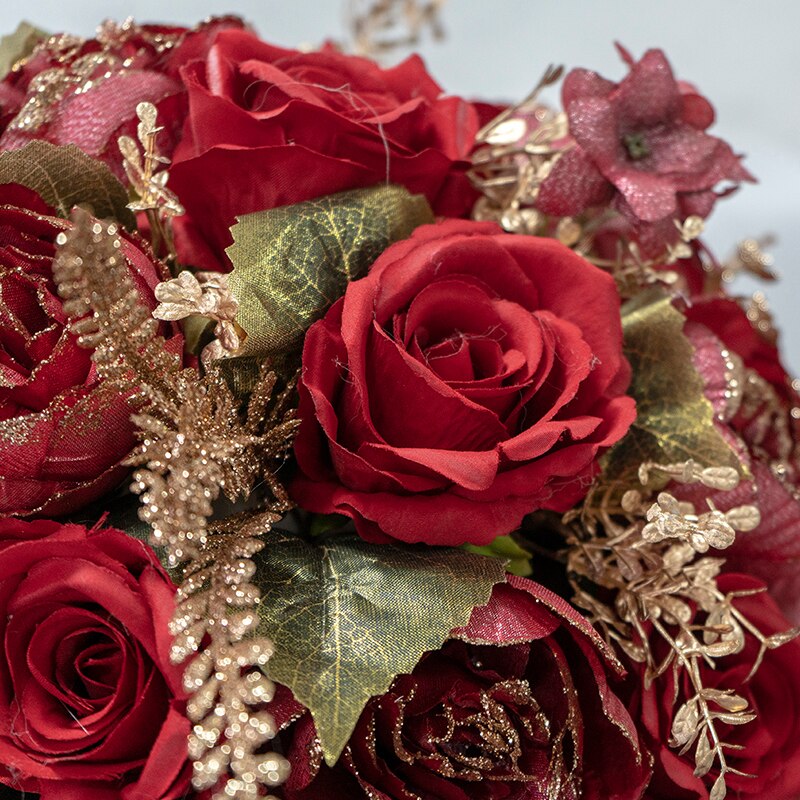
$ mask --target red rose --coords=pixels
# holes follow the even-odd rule
[[[12,70],[0,84],[0,150],[17,149],[33,139],[44,139],[54,144],[75,144],[88,154],[107,163],[120,177],[124,177],[117,141],[122,134],[135,136],[137,122],[136,105],[146,101],[155,104],[159,111],[159,125],[164,128],[159,137],[159,150],[168,156],[177,142],[186,112],[185,89],[179,77],[179,69],[191,60],[204,57],[217,32],[227,27],[241,27],[242,22],[234,17],[209,20],[191,31],[181,27],[106,23],[101,26],[95,39],[83,40],[66,35],[54,36],[38,48],[18,69]],[[47,87],[43,96],[41,86]]]
[[[800,418],[800,399],[781,363],[777,347],[756,330],[737,302],[727,298],[696,299],[686,311],[689,322],[687,333],[695,347],[695,363],[705,382],[706,392],[716,411],[718,425],[749,469],[753,480],[745,480],[733,491],[715,493],[711,499],[722,510],[748,503],[757,505],[761,513],[761,523],[755,530],[738,535],[732,547],[725,550],[726,570],[746,571],[768,581],[772,594],[786,615],[796,623],[800,622]],[[740,359],[746,370],[744,374],[730,371],[731,360],[721,352],[727,351]],[[681,494],[692,500],[692,489],[682,489]]]
[[[800,791],[800,641],[794,640],[776,649],[767,650],[762,665],[750,681],[745,680],[757,657],[760,643],[748,634],[744,649],[739,653],[715,660],[718,668],[712,670],[699,660],[700,677],[706,688],[733,691],[746,700],[758,716],[754,721],[734,726],[718,720],[717,729],[721,740],[743,749],[725,749],[726,761],[732,768],[757,776],[753,778],[728,773],[726,779],[730,797],[778,800],[794,800]],[[643,740],[655,756],[655,771],[646,796],[652,800],[708,800],[710,787],[718,774],[717,767],[704,779],[695,776],[694,747],[682,756],[667,745],[674,715],[686,698],[688,679],[676,686],[673,671],[669,669],[646,689],[642,678],[629,709],[633,718],[641,721]],[[763,592],[735,599],[735,606],[765,636],[787,631],[791,627],[771,597]],[[761,581],[745,575],[730,574],[719,577],[719,589],[727,593],[765,589]]]
[[[328,46],[317,52],[305,53],[272,46],[244,31],[226,31],[218,37],[205,62],[192,63],[182,72],[189,91],[190,111],[183,137],[170,172],[171,187],[177,192],[188,214],[176,221],[176,238],[181,261],[209,270],[230,264],[224,251],[232,242],[229,230],[238,215],[295,203],[340,191],[391,181],[426,196],[437,213],[452,216],[467,214],[477,196],[464,174],[480,118],[472,105],[456,97],[444,97],[416,55],[386,71],[367,59],[345,55]]]
[[[453,220],[417,229],[410,239],[391,246],[376,260],[368,276],[349,285],[344,297],[305,335],[296,454],[302,474],[291,484],[294,497],[303,509],[352,516],[361,535],[376,542],[392,538],[437,545],[484,544],[518,526],[523,516],[536,509],[568,510],[584,493],[593,475],[598,452],[622,438],[635,417],[634,400],[624,395],[630,370],[622,354],[619,300],[612,278],[554,240],[504,234],[495,224]]]
[[[575,146],[565,151],[541,187],[536,206],[547,213],[563,216],[579,214],[587,208],[614,202],[631,221],[655,224],[674,236],[673,218],[694,214],[707,217],[716,200],[715,187],[724,180],[735,182],[753,179],[727,143],[704,132],[714,122],[714,111],[709,102],[688,85],[677,82],[662,50],[649,50],[638,63],[620,47],[620,51],[631,71],[618,85],[582,68],[571,71],[564,81],[562,96]]]
[[[180,670],[169,663],[171,637],[167,629],[176,590],[149,547],[117,530],[94,530],[42,520],[27,522],[6,519],[0,524],[0,782],[42,795],[43,800],[176,800],[185,796],[190,776],[185,752],[190,725],[183,712]]]
[[[456,630],[440,650],[426,654],[411,674],[398,676],[386,694],[369,702],[340,760],[334,768],[324,766],[312,719],[282,694],[270,708],[279,724],[292,724],[281,738],[293,770],[283,791],[287,800],[359,800],[412,800],[416,798],[446,798],[452,800],[529,800],[553,796],[567,800],[634,800],[639,798],[649,773],[631,719],[609,685],[611,655],[589,623],[560,598],[530,580],[509,576],[508,583],[496,586],[488,605],[474,610],[468,627]]]
[[[126,472],[120,463],[135,445],[134,427],[130,421],[130,407],[124,399],[103,389],[89,350],[79,347],[75,337],[65,329],[66,318],[51,275],[56,236],[71,224],[52,215],[53,211],[34,192],[13,184],[0,185],[0,388],[0,515],[63,514],[79,508],[118,484]],[[122,233],[122,249],[143,302],[155,309],[154,286],[167,277],[142,239]],[[170,347],[180,353],[183,338],[175,334]],[[175,333],[176,328],[164,326],[163,331]]]

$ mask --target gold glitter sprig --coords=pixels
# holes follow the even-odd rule
[[[757,715],[734,690],[705,687],[700,667],[703,662],[712,667],[719,658],[743,651],[747,635],[759,641],[759,651],[747,680],[757,671],[766,652],[793,639],[797,630],[765,637],[736,606],[737,592],[722,593],[716,582],[725,559],[705,555],[710,548],[723,549],[732,544],[738,531],[751,531],[761,522],[758,508],[746,504],[723,513],[708,498],[703,511],[663,490],[654,499],[644,490],[628,490],[619,502],[598,486],[580,507],[564,517],[568,543],[568,569],[575,600],[611,644],[618,647],[632,660],[646,665],[644,680],[647,687],[672,668],[676,687],[684,674],[690,688],[674,715],[670,743],[681,755],[695,747],[695,775],[702,778],[716,765],[719,772],[709,796],[719,800],[726,795],[726,774],[747,775],[729,764],[727,753],[734,746],[721,740],[719,722],[737,726],[751,722]],[[645,485],[653,472],[679,483],[697,483],[712,491],[733,491],[741,480],[736,470],[728,467],[702,467],[690,461],[671,465],[643,464],[639,476]],[[656,658],[656,640],[666,645],[666,658]]]
[[[140,302],[121,251],[116,225],[96,220],[78,208],[72,213],[73,229],[59,237],[54,273],[72,329],[82,346],[94,348],[93,358],[106,385],[120,390],[139,411],[134,416],[143,442],[128,462],[139,467],[134,476],[134,488],[144,502],[139,515],[152,526],[152,544],[164,546],[170,566],[183,566],[186,581],[179,591],[179,606],[171,626],[177,638],[171,655],[177,664],[200,652],[187,669],[185,684],[195,694],[188,711],[196,724],[190,742],[190,754],[195,760],[195,785],[202,789],[225,783],[214,795],[215,800],[247,800],[258,796],[260,786],[273,786],[285,779],[289,765],[276,754],[255,754],[276,731],[263,705],[271,699],[272,689],[259,670],[273,651],[270,642],[248,636],[255,624],[259,592],[249,581],[255,568],[250,558],[259,548],[257,536],[289,509],[288,497],[274,474],[285,457],[297,424],[289,403],[294,387],[290,385],[274,399],[275,374],[262,370],[244,415],[219,370],[211,369],[204,376],[192,368],[182,369],[176,356],[169,354],[150,314]],[[251,521],[234,518],[215,528],[208,527],[215,501],[222,494],[231,499],[250,497],[258,481],[268,509]]]
[[[53,265],[53,272],[71,328],[81,346],[94,350],[93,357],[101,377],[129,399],[133,407],[156,406],[165,420],[177,418],[180,409],[182,384],[197,379],[196,371],[181,369],[179,356],[168,351],[163,340],[158,334],[158,324],[142,304],[121,250],[121,242],[116,224],[96,220],[86,211],[76,207],[71,216],[74,228],[57,236],[58,253]]]
[[[284,494],[268,510],[245,519],[233,518],[216,527],[197,560],[193,562],[178,593],[178,610],[170,628],[175,637],[172,654],[174,660],[181,663],[198,653],[189,663],[184,676],[184,687],[192,696],[186,711],[194,724],[189,743],[189,753],[194,762],[193,786],[199,791],[215,786],[228,772],[232,773],[215,798],[256,798],[259,785],[277,786],[287,778],[290,767],[286,759],[275,753],[255,753],[277,733],[274,719],[263,707],[273,698],[275,686],[261,671],[272,654],[272,643],[267,639],[246,638],[258,623],[257,607],[260,597],[260,590],[250,582],[255,570],[251,557],[265,546],[260,536],[279,520],[290,506]]]

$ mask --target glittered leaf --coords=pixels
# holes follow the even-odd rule
[[[68,217],[73,207],[79,205],[88,207],[97,218],[112,218],[133,230],[136,226],[134,214],[126,207],[129,201],[125,188],[105,164],[87,155],[75,145],[58,146],[42,140],[33,140],[22,148],[0,153],[0,183],[18,183],[35,191],[64,218]]]
[[[333,302],[343,294],[348,282],[363,276],[373,262],[390,243],[407,237],[419,225],[433,221],[433,215],[424,197],[410,194],[402,186],[383,185],[345,192],[310,201],[241,216],[231,230],[235,243],[226,250],[234,266],[228,284],[240,304],[236,319],[247,335],[240,352],[245,355],[263,355],[284,352],[299,343],[308,327],[323,315]]]
[[[622,307],[625,354],[632,367],[633,375],[630,391],[637,403],[637,418],[627,436],[610,451],[605,460],[604,479],[610,483],[635,485],[638,468],[644,462],[667,464],[683,462],[692,459],[700,465],[741,467],[739,460],[715,427],[713,409],[703,392],[703,380],[692,364],[693,347],[683,332],[685,318],[672,304],[670,298],[657,289],[641,293]]]
[[[38,29],[27,22],[21,21],[14,32],[0,38],[0,81],[5,78],[17,62],[26,57],[32,52],[37,42],[46,37],[46,33]]]
[[[503,562],[454,549],[369,544],[354,536],[333,537],[315,545],[282,530],[265,534],[266,546],[255,558],[259,568],[256,581],[262,591],[258,634],[274,641],[275,653],[267,665],[269,677],[287,686],[312,713],[327,763],[333,764],[344,748],[368,699],[385,692],[396,675],[411,672],[424,652],[441,647],[452,629],[468,624],[473,608],[487,603],[494,585],[504,580]]]

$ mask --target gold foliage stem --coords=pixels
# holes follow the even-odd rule
[[[435,39],[444,39],[444,32],[439,13],[447,0],[348,0],[348,20],[355,54],[377,58],[402,47],[414,47],[419,43],[423,32],[426,28],[430,29]]]
[[[188,746],[195,765],[195,787],[206,789],[225,784],[213,794],[214,800],[247,800],[258,796],[260,786],[275,786],[287,777],[288,765],[279,755],[255,753],[274,735],[274,725],[264,706],[272,697],[270,685],[260,670],[273,651],[270,642],[252,636],[260,594],[248,581],[255,569],[250,557],[263,546],[258,537],[289,508],[288,498],[276,475],[298,426],[291,407],[292,383],[275,396],[277,376],[262,369],[244,414],[219,370],[181,369],[178,357],[169,353],[148,310],[141,303],[126,266],[116,225],[95,220],[79,208],[72,215],[73,229],[60,235],[53,272],[72,328],[82,346],[94,349],[93,358],[106,385],[127,396],[138,410],[133,418],[140,429],[141,444],[128,461],[137,467],[133,487],[143,501],[139,516],[151,525],[153,544],[164,546],[170,566],[183,566],[186,579],[178,594],[179,605],[170,628],[177,638],[171,655],[176,663],[188,662],[184,686],[194,694],[188,709],[195,726]],[[223,494],[232,500],[251,496],[257,484],[267,509],[253,520],[232,517],[221,526],[209,527],[216,500]]]
[[[53,266],[53,273],[73,332],[81,346],[94,350],[93,358],[101,377],[129,399],[134,406],[152,404],[171,417],[176,416],[180,405],[181,370],[179,357],[167,351],[163,338],[157,335],[158,324],[142,304],[123,255],[117,225],[95,220],[84,210],[78,208],[72,213],[73,231],[60,233],[57,239],[59,250]]]
[[[585,610],[608,642],[645,667],[645,687],[660,679],[671,668],[675,687],[675,702],[681,702],[673,717],[670,744],[682,754],[695,747],[695,776],[705,777],[716,764],[719,773],[709,791],[714,800],[725,798],[727,774],[745,775],[730,764],[725,751],[736,748],[722,739],[717,724],[740,725],[753,721],[756,715],[734,688],[705,687],[700,664],[714,668],[716,660],[742,651],[749,635],[760,645],[745,684],[759,667],[767,651],[779,647],[798,634],[793,630],[766,636],[736,606],[736,599],[752,592],[722,593],[716,582],[725,559],[707,555],[710,548],[721,551],[732,544],[738,532],[752,530],[761,522],[757,508],[744,505],[722,512],[707,498],[704,512],[664,491],[653,498],[651,489],[629,490],[621,498],[609,484],[595,486],[582,507],[565,516],[568,546],[568,571],[574,592],[574,603]],[[645,488],[654,473],[679,483],[699,483],[709,491],[733,491],[741,480],[736,469],[729,466],[702,466],[690,460],[672,464],[642,463],[639,476]],[[686,675],[691,690],[680,696],[680,675]],[[658,639],[667,647],[667,655],[659,660],[656,656]]]

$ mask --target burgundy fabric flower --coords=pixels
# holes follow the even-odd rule
[[[748,503],[758,505],[762,521],[756,530],[738,535],[734,544],[722,554],[726,559],[726,569],[751,573],[767,581],[772,595],[792,622],[800,623],[800,418],[800,399],[781,363],[777,347],[754,328],[744,311],[734,299],[713,297],[695,300],[686,311],[689,322],[686,331],[695,348],[695,364],[704,380],[706,393],[714,406],[720,428],[749,469],[752,479],[743,481],[734,491],[715,493],[710,499],[722,510]],[[730,386],[730,361],[722,351],[734,354],[752,374],[748,376],[734,375],[735,387]],[[697,490],[682,488],[678,493],[691,500]]]
[[[16,149],[35,139],[43,139],[55,144],[75,144],[88,154],[103,161],[122,178],[122,158],[116,143],[122,134],[135,136],[137,122],[136,107],[141,101],[156,104],[162,129],[158,141],[161,154],[169,155],[177,143],[187,108],[185,89],[179,75],[180,68],[192,60],[205,57],[217,33],[222,29],[243,26],[238,17],[211,18],[192,31],[181,27],[105,23],[99,30],[97,38],[83,41],[70,37],[54,38],[52,47],[40,47],[16,70],[12,70],[0,84],[0,150]],[[26,103],[37,96],[48,98],[44,104],[45,115],[40,125],[28,126],[24,123],[31,112]],[[42,95],[39,86],[48,86]]]
[[[714,122],[714,111],[709,102],[688,85],[678,83],[662,50],[649,50],[638,63],[620,48],[631,69],[629,73],[618,85],[582,68],[571,71],[564,81],[562,96],[575,146],[564,152],[542,185],[536,206],[545,212],[560,216],[576,215],[589,207],[615,202],[624,214],[636,222],[657,223],[694,214],[707,217],[717,197],[713,189],[722,181],[736,182],[753,179],[727,143],[704,132]]]
[[[180,670],[169,662],[171,639],[168,629],[175,589],[152,550],[122,532],[111,529],[89,531],[83,527],[42,520],[27,522],[5,519],[0,524],[0,781],[24,791],[41,793],[43,800],[175,800],[186,796],[190,775],[185,746],[190,726],[184,712]]]
[[[474,106],[457,97],[444,97],[417,55],[388,70],[367,59],[346,55],[329,46],[309,54],[273,46],[242,30],[220,33],[206,60],[189,65],[183,72],[189,94],[190,109],[185,131],[171,170],[171,186],[178,194],[188,214],[176,221],[176,240],[182,262],[206,269],[227,269],[229,262],[224,251],[233,242],[229,230],[238,215],[296,203],[336,192],[389,181],[425,195],[437,213],[455,217],[468,213],[477,195],[465,176],[467,161],[481,120]]]
[[[745,699],[757,715],[757,719],[740,726],[717,721],[721,740],[743,749],[726,749],[725,754],[729,766],[757,777],[746,777],[727,773],[729,796],[762,800],[794,800],[800,792],[800,642],[795,640],[776,649],[767,650],[762,665],[750,681],[745,680],[758,654],[759,642],[747,635],[744,650],[718,660],[716,670],[699,661],[700,677],[708,689],[731,690]],[[672,670],[667,670],[662,677],[646,686],[640,674],[637,690],[629,707],[632,717],[638,721],[643,742],[655,757],[654,774],[646,795],[649,800],[708,800],[710,787],[718,775],[717,766],[704,779],[695,776],[694,747],[682,756],[668,746],[674,715],[689,692],[688,677],[676,687]],[[764,592],[765,584],[747,575],[729,574],[719,577],[719,588],[725,593],[763,591],[737,598],[734,605],[765,636],[786,632],[791,626],[770,596]],[[631,667],[641,673],[643,666]]]
[[[103,388],[89,350],[79,347],[75,337],[66,330],[66,318],[51,275],[57,234],[69,228],[70,222],[52,216],[53,212],[36,193],[15,184],[0,185],[0,515],[61,514],[76,510],[118,484],[126,472],[120,463],[135,445],[134,427],[130,420],[131,409],[125,399]],[[122,251],[142,300],[150,309],[155,309],[154,286],[167,277],[142,238],[122,233]],[[175,326],[163,325],[160,331],[170,337],[169,349],[180,353],[183,341]]]
[[[488,605],[474,610],[469,625],[456,631],[440,650],[426,654],[411,674],[398,676],[387,693],[368,703],[344,752],[334,769],[323,765],[311,716],[284,694],[271,707],[280,725],[289,727],[280,738],[294,770],[283,790],[286,800],[420,800],[529,800],[554,796],[568,800],[632,800],[639,798],[649,773],[647,759],[639,750],[635,726],[609,683],[614,674],[613,658],[591,626],[567,603],[539,585],[510,575],[507,583],[496,586]]]
[[[361,536],[376,541],[392,539],[433,544],[485,543],[516,528],[524,515],[538,508],[567,510],[587,491],[599,451],[621,439],[635,417],[634,401],[625,395],[630,369],[622,354],[619,300],[612,278],[554,240],[504,234],[495,224],[452,220],[416,229],[411,238],[391,246],[376,260],[368,276],[349,285],[343,298],[306,335],[300,391],[300,427],[294,448],[302,474],[290,486],[298,505],[311,511],[351,515]]]

